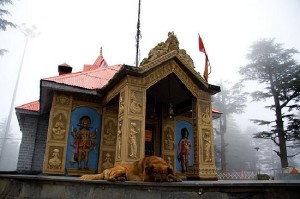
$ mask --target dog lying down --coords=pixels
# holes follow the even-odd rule
[[[155,156],[150,156],[141,159],[135,162],[126,164],[120,164],[113,167],[105,170],[101,174],[84,175],[80,177],[80,179],[87,180],[98,180],[119,181],[133,181],[156,182],[181,182],[181,179],[174,175],[174,171],[170,168],[165,160],[159,157]]]

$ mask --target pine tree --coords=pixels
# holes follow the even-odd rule
[[[3,18],[3,16],[8,15],[10,15],[10,12],[9,11],[4,9],[4,5],[9,4],[13,5],[13,1],[11,0],[0,0],[0,30],[5,31],[7,30],[7,27],[16,28],[16,25],[13,23]],[[4,55],[5,51],[6,52],[8,51],[4,49],[0,49],[0,56]]]
[[[244,110],[245,106],[246,98],[243,92],[242,93],[243,84],[239,83],[237,83],[228,88],[227,89],[223,82],[222,82],[218,84],[221,88],[221,92],[217,94],[213,97],[213,104],[214,108],[218,109],[222,114],[219,121],[220,127],[218,131],[217,129],[217,132],[220,136],[221,147],[220,152],[221,150],[221,168],[224,172],[226,169],[226,148],[227,144],[225,142],[225,135],[227,130],[227,126],[228,118],[231,114],[236,113],[242,113]],[[231,83],[227,83],[227,88],[230,84]]]
[[[275,120],[269,121],[258,119],[252,119],[253,122],[260,125],[271,125],[272,129],[269,131],[263,131],[255,133],[254,137],[256,138],[271,139],[279,148],[279,150],[274,150],[280,158],[282,168],[288,167],[287,141],[297,142],[300,138],[299,127],[300,122],[299,118],[295,117],[295,111],[300,109],[299,103],[300,79],[300,68],[298,62],[293,57],[298,51],[292,48],[290,49],[283,49],[282,44],[276,43],[274,39],[263,39],[253,43],[247,56],[250,61],[247,65],[240,67],[239,73],[243,76],[243,81],[253,80],[265,87],[262,90],[258,90],[251,93],[254,102],[271,98],[274,103],[265,107],[275,112]],[[290,147],[294,147],[293,143]]]

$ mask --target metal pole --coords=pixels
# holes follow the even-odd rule
[[[139,41],[141,37],[140,28],[140,9],[141,1],[139,0],[138,11],[138,18],[137,27],[136,42],[136,67],[138,67],[139,59]]]
[[[9,133],[11,122],[13,110],[14,108],[15,100],[18,88],[19,82],[20,77],[23,66],[24,59],[29,38],[34,36],[33,31],[34,28],[35,30],[35,26],[32,27],[32,29],[28,28],[25,27],[25,24],[23,24],[23,28],[19,30],[26,36],[26,39],[23,51],[23,53],[19,68],[17,76],[16,84],[15,85],[13,95],[12,97],[10,109],[4,135],[3,142],[0,153],[0,163],[2,163],[4,154],[4,151],[6,143],[7,137]]]

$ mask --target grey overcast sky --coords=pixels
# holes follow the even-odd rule
[[[149,51],[158,43],[166,40],[168,31],[174,31],[180,43],[180,48],[185,49],[194,61],[197,70],[202,74],[204,66],[204,56],[198,49],[198,32],[201,35],[212,66],[212,72],[209,78],[209,83],[213,84],[222,80],[237,82],[239,78],[237,74],[238,67],[247,64],[245,57],[251,43],[261,38],[276,38],[277,42],[283,43],[285,48],[295,48],[300,50],[300,0],[294,0],[160,0],[141,0],[141,28],[142,39],[140,40],[141,60],[147,56]],[[75,0],[14,0],[14,5],[4,6],[12,13],[8,19],[19,25],[25,23],[29,26],[36,25],[38,36],[29,40],[23,65],[15,106],[34,101],[39,99],[39,82],[41,78],[57,75],[57,66],[65,62],[72,66],[74,72],[82,70],[84,64],[92,64],[99,54],[99,48],[103,47],[103,55],[109,65],[120,64],[134,65],[135,59],[135,37],[136,33],[138,0],[87,0],[83,1]],[[17,75],[17,71],[20,65],[26,37],[16,29],[9,29],[5,32],[0,31],[0,48],[9,50],[0,60],[1,77],[0,82],[0,120],[7,118]],[[256,118],[257,112],[255,104],[246,109],[246,113],[239,119],[246,121],[251,118]],[[17,121],[14,113],[11,129],[13,136],[21,137]],[[268,112],[259,111],[262,117],[269,117]]]

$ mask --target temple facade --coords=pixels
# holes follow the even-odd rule
[[[108,66],[101,52],[93,65],[84,65],[83,71],[72,73],[72,67],[66,64],[59,65],[59,76],[41,79],[40,84],[40,100],[16,107],[16,113],[23,136],[20,148],[17,170],[21,173],[37,173],[71,175],[98,173],[119,163],[130,163],[146,156],[154,155],[163,157],[175,171],[179,175],[186,179],[217,180],[214,152],[214,139],[212,121],[217,112],[212,109],[211,96],[220,91],[220,87],[208,84],[195,69],[193,61],[185,50],[179,48],[178,38],[171,31],[165,42],[161,42],[150,51],[148,57],[142,60],[139,67],[124,65]]]

